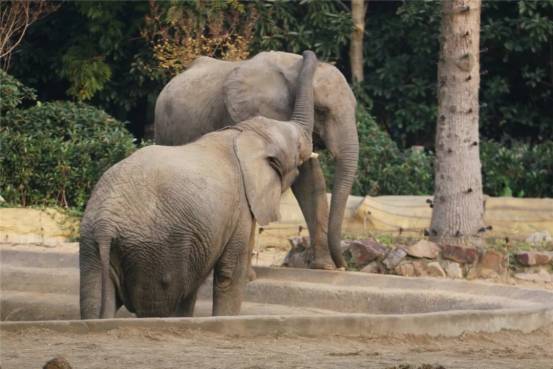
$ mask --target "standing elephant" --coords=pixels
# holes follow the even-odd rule
[[[256,222],[263,225],[278,219],[280,196],[298,176],[298,167],[312,155],[312,134],[314,117],[313,98],[313,77],[318,61],[312,52],[305,52],[297,86],[295,107],[290,121],[278,121],[258,116],[234,126],[211,133],[192,143],[182,146],[151,146],[141,149],[109,169],[98,182],[88,203],[81,224],[80,253],[80,306],[82,319],[112,317],[122,304],[139,317],[160,316],[192,316],[198,288],[213,269],[213,315],[239,315]]]
[[[178,145],[193,141],[204,134],[258,115],[278,120],[288,120],[292,111],[297,78],[302,63],[299,55],[281,52],[262,52],[249,60],[238,62],[219,61],[208,57],[200,57],[184,72],[173,78],[162,90],[156,102],[155,113],[155,142],[159,144]],[[329,269],[346,266],[340,249],[341,229],[347,199],[352,187],[358,160],[358,140],[355,115],[355,98],[345,79],[338,69],[328,64],[320,63],[314,77],[314,91],[315,117],[313,141],[317,148],[326,147],[335,159],[335,175],[329,212],[324,179],[318,159],[311,159],[302,165],[299,176],[291,187],[300,205],[309,230],[314,257],[310,264],[312,268]]]

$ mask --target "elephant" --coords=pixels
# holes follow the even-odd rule
[[[236,62],[218,60],[208,57],[198,57],[187,70],[176,76],[163,88],[156,101],[154,129],[155,143],[167,145],[177,145],[190,142],[207,133],[258,115],[281,121],[288,120],[292,111],[297,78],[301,65],[301,55],[273,51],[260,53],[248,60]],[[356,100],[345,78],[337,68],[329,64],[319,63],[314,79],[315,118],[313,140],[316,149],[327,148],[335,161],[335,172],[330,211],[328,207],[324,177],[319,161],[315,159],[307,161],[300,169],[300,174],[292,186],[292,190],[299,203],[309,231],[313,253],[310,267],[317,269],[345,268],[346,264],[341,251],[341,231],[347,199],[351,190],[357,166],[359,148],[355,114]]]
[[[262,225],[278,220],[280,196],[293,182],[299,173],[299,167],[313,155],[312,133],[314,117],[313,78],[318,62],[314,53],[306,50],[298,78],[295,105],[290,121],[281,121],[259,116],[208,134],[189,144],[178,146],[153,145],[140,149],[105,172],[96,185],[85,209],[80,228],[79,262],[80,266],[80,310],[82,319],[111,318],[122,305],[140,317],[192,316],[198,288],[213,270],[213,315],[239,315],[252,249],[256,222]]]

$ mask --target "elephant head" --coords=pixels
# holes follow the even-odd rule
[[[260,116],[251,119],[237,125],[236,128],[243,132],[237,136],[234,148],[239,161],[249,206],[258,223],[262,225],[278,220],[279,216],[278,211],[281,194],[290,187],[299,172],[298,167],[312,156],[312,137],[314,121],[313,88],[313,76],[318,63],[315,54],[310,51],[305,51],[295,93],[295,104],[290,121],[282,121],[276,122],[272,119]]]
[[[335,160],[335,174],[328,223],[328,243],[333,260],[338,267],[345,266],[340,247],[341,229],[347,198],[350,193],[356,170],[358,158],[358,140],[355,116],[355,98],[345,79],[338,69],[328,64],[319,63],[313,78],[313,86],[315,114],[314,126],[312,135],[316,142],[327,148]],[[224,84],[224,95],[226,108],[231,119],[236,122],[258,115],[280,120],[287,120],[292,114],[292,122],[297,118],[294,106],[298,92],[296,86],[302,62],[298,55],[279,52],[263,52],[249,60],[243,62],[230,73]]]

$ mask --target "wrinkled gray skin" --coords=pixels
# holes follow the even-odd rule
[[[259,116],[232,127],[208,134],[194,142],[183,146],[150,146],[142,149],[110,168],[98,182],[88,203],[81,224],[80,253],[80,306],[82,319],[111,318],[122,304],[139,317],[192,316],[198,288],[210,272],[214,271],[213,294],[213,315],[239,315],[252,246],[256,221],[262,225],[277,220],[281,193],[287,189],[298,175],[298,167],[309,158],[312,152],[313,106],[313,75],[318,62],[313,52],[305,52],[292,121],[280,122]]]
[[[263,52],[249,60],[241,62],[225,62],[206,57],[200,57],[184,72],[173,78],[164,88],[157,99],[155,114],[155,140],[157,144],[178,145],[193,141],[204,134],[258,115],[278,120],[288,120],[292,111],[298,73],[302,64],[300,55],[280,52]],[[358,161],[358,141],[355,116],[355,98],[345,79],[338,69],[328,64],[320,63],[314,77],[315,120],[313,138],[316,148],[327,147],[335,159],[335,181],[333,186],[331,207],[329,212],[324,180],[318,159],[308,160],[300,169],[300,174],[292,186],[292,190],[299,203],[307,223],[314,253],[310,267],[329,269],[346,266],[340,250],[341,229],[347,198],[351,190]]]

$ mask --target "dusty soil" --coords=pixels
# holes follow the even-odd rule
[[[210,333],[127,329],[118,329],[102,334],[60,334],[45,330],[31,330],[15,333],[1,332],[1,355],[2,369],[39,369],[50,359],[58,355],[66,358],[73,368],[207,368],[258,369],[281,368],[313,368],[320,369],[343,368],[359,368],[384,369],[409,365],[414,369],[425,364],[431,364],[432,369],[442,366],[446,369],[486,369],[490,368],[513,369],[553,369],[553,324],[529,335],[509,331],[490,334],[468,334],[458,338],[439,338],[402,336],[379,338],[354,338],[334,337],[316,338],[294,337],[273,337],[237,338]]]

